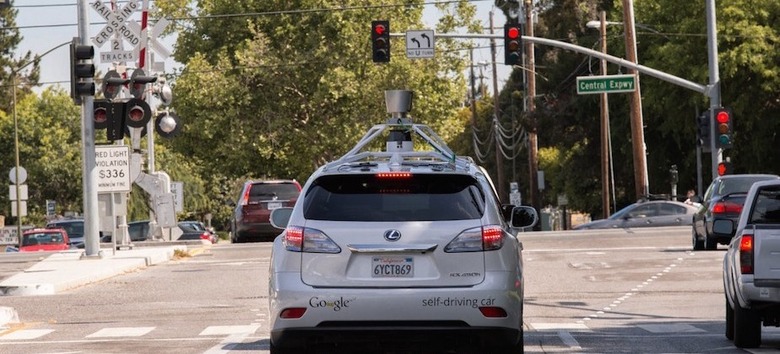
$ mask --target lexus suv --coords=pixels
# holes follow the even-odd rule
[[[523,353],[523,302],[524,290],[522,244],[516,235],[525,227],[533,226],[539,218],[532,207],[502,205],[488,174],[470,158],[456,156],[428,126],[411,123],[402,107],[411,107],[410,91],[387,91],[388,112],[394,115],[386,124],[375,125],[346,155],[317,169],[306,182],[294,207],[283,207],[272,210],[270,223],[284,231],[273,243],[270,268],[269,291],[271,332],[270,349],[272,354],[312,352],[322,347],[341,352],[347,349],[363,353],[372,353],[391,347],[403,352],[435,345],[431,350],[469,348],[475,353]],[[363,148],[380,136],[388,136],[385,151],[367,151]],[[428,151],[413,151],[412,134],[420,137],[433,148]]]

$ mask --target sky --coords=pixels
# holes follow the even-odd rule
[[[41,54],[52,50],[41,59],[41,87],[52,85],[59,85],[67,90],[70,89],[70,71],[69,46],[65,45],[53,50],[58,45],[69,42],[78,35],[78,16],[76,0],[14,0],[15,7],[18,11],[16,20],[23,38],[17,49],[17,57],[30,50],[34,54]],[[505,21],[503,13],[493,6],[494,0],[472,1],[477,7],[477,17],[483,24],[484,29],[489,27],[490,12],[493,11],[494,27],[502,29]],[[482,63],[484,79],[492,92],[492,69],[489,65],[491,58],[488,39],[474,40],[477,46],[489,48],[474,51],[474,63]],[[90,25],[88,31],[90,37],[97,36],[103,28],[106,21],[93,7],[95,0],[87,0],[88,7],[87,14]],[[503,43],[497,42],[497,51],[496,55],[499,87],[508,79],[511,70],[503,64]],[[97,72],[106,72],[111,69],[111,62],[101,62],[100,54],[111,52],[111,43],[108,42],[99,47],[95,47],[95,63]],[[166,59],[154,50],[155,63],[161,63],[166,73],[181,65],[170,58]],[[432,27],[439,14],[433,5],[427,5],[424,14],[425,23]],[[176,36],[169,36],[158,40],[164,50],[173,51]],[[140,1],[138,10],[129,18],[140,27],[141,21]],[[129,42],[122,40],[125,52],[134,49]],[[148,63],[145,70],[147,74],[158,73],[150,71]],[[132,68],[138,67],[136,62],[126,64]],[[110,1],[101,2],[110,8]],[[120,0],[119,5],[124,6],[125,2]],[[497,28],[495,33],[501,33]],[[150,1],[152,9],[154,3]],[[480,76],[478,68],[476,72]]]

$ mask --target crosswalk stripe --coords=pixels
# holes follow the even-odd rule
[[[115,337],[135,337],[142,336],[150,332],[156,328],[154,327],[118,327],[114,328],[104,328],[96,332],[86,336],[86,338],[92,338]]]
[[[243,326],[210,326],[203,330],[199,335],[203,336],[210,335],[239,335],[243,334],[246,335],[253,334],[261,325],[245,325]]]
[[[7,334],[0,336],[0,341],[9,340],[26,340],[35,339],[41,337],[54,331],[50,329],[24,329],[11,332]]]

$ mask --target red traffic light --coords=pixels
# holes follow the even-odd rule
[[[509,39],[515,39],[519,38],[520,34],[520,32],[518,28],[516,27],[510,27],[507,31],[507,33],[506,34]]]
[[[718,164],[718,166],[717,170],[719,176],[722,176],[732,174],[732,164],[729,162],[722,162]]]
[[[371,35],[372,45],[372,61],[376,63],[386,63],[390,61],[390,35],[389,20],[379,20],[377,21],[372,21],[372,31]]]
[[[380,36],[384,35],[387,29],[386,28],[384,24],[378,23],[380,24],[375,24],[374,28],[374,32],[379,36]]]

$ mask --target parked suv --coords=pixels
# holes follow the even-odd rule
[[[60,219],[50,221],[45,227],[51,229],[64,229],[68,236],[70,244],[73,248],[83,248],[85,240],[84,239],[84,219]]]
[[[516,234],[524,227],[534,226],[539,217],[531,207],[502,206],[488,174],[470,158],[456,156],[432,130],[401,117],[373,127],[349,153],[315,171],[304,185],[299,202],[293,207],[280,207],[271,212],[271,223],[285,231],[273,243],[269,274],[270,350],[272,354],[313,352],[314,346],[337,350],[341,347],[368,353],[398,345],[401,352],[434,346],[435,350],[472,348],[479,353],[521,353],[523,349],[523,302],[524,290],[522,245]],[[388,132],[387,151],[361,151],[368,145],[384,132]],[[412,151],[411,133],[424,139],[433,149],[428,151]]]
[[[270,225],[269,218],[271,210],[282,207],[290,207],[294,205],[301,190],[300,184],[295,180],[266,180],[254,181],[250,180],[244,183],[236,205],[230,227],[231,233],[231,240],[234,244],[249,241],[258,241],[273,240],[281,231]]]

